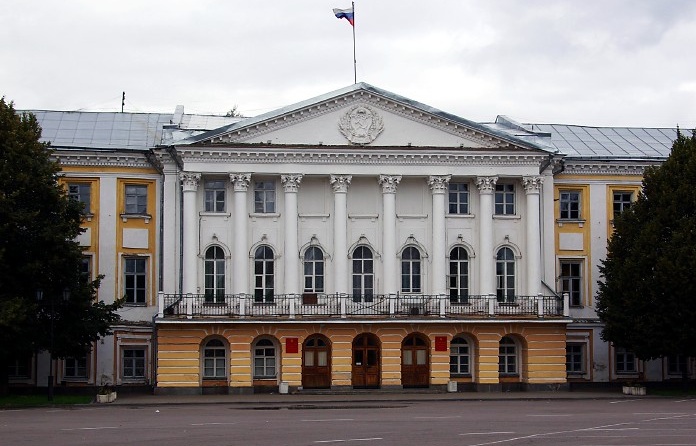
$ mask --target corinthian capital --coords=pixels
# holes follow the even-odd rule
[[[534,193],[539,193],[543,182],[543,177],[539,176],[533,176],[529,177],[523,177],[523,183],[525,190],[527,194]]]
[[[380,175],[379,179],[379,183],[382,187],[382,193],[388,194],[392,194],[396,193],[397,187],[401,180],[402,176],[400,175]]]
[[[297,192],[299,188],[300,183],[303,176],[302,174],[290,174],[286,175],[281,175],[281,182],[284,188],[284,192]]]
[[[230,180],[233,184],[234,191],[245,192],[247,191],[250,182],[251,174],[249,173],[230,173]]]
[[[487,192],[491,193],[494,192],[495,188],[498,178],[496,175],[491,177],[476,177],[476,184],[480,192]]]
[[[451,175],[445,175],[443,176],[430,176],[427,182],[430,187],[433,194],[439,194],[446,193],[448,189],[448,185],[451,179]]]
[[[180,180],[183,187],[183,191],[197,191],[200,181],[201,175],[200,173],[184,172],[180,172]]]
[[[332,186],[334,193],[347,193],[348,188],[352,180],[352,175],[333,175],[333,173],[330,177],[330,183]]]

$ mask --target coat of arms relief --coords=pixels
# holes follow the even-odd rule
[[[357,105],[348,110],[339,120],[339,129],[349,142],[356,144],[368,144],[375,140],[379,134],[383,131],[384,125],[381,117],[370,107],[363,105]]]

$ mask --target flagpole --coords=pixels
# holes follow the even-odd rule
[[[353,14],[353,23],[352,30],[353,34],[354,64],[354,83],[357,84],[357,62],[356,57],[355,24],[355,3],[353,0],[352,4]]]

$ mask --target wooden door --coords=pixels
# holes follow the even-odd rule
[[[303,388],[312,389],[331,388],[331,349],[329,341],[322,336],[313,336],[306,339],[303,346],[302,384]]]
[[[380,348],[378,338],[372,334],[362,334],[355,338],[353,345],[352,385],[356,388],[378,388],[380,385]]]
[[[428,387],[430,382],[429,369],[429,344],[427,340],[424,336],[417,334],[411,334],[405,338],[402,344],[402,358],[401,375],[403,387]]]

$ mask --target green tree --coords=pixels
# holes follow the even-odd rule
[[[604,325],[602,339],[634,352],[639,359],[647,360],[670,356],[696,357],[696,130],[689,138],[679,132],[668,158],[661,166],[646,168],[642,190],[636,203],[614,220],[614,233],[609,242],[607,256],[600,267],[603,280],[599,282],[597,312]]]
[[[59,165],[51,159],[52,152],[48,144],[39,142],[41,130],[33,114],[17,114],[12,103],[0,97],[0,393],[7,393],[8,365],[15,359],[29,357],[35,352],[51,348],[50,326],[53,322],[53,353],[55,357],[81,356],[89,351],[94,341],[109,333],[109,327],[120,319],[116,311],[121,305],[120,300],[112,304],[96,301],[99,279],[93,281],[81,273],[82,251],[75,239],[81,232],[82,204],[68,197],[64,189],[58,182],[61,170]],[[39,289],[43,291],[43,301],[38,303],[36,296]],[[63,301],[63,292],[66,288],[70,294],[68,301]]]

